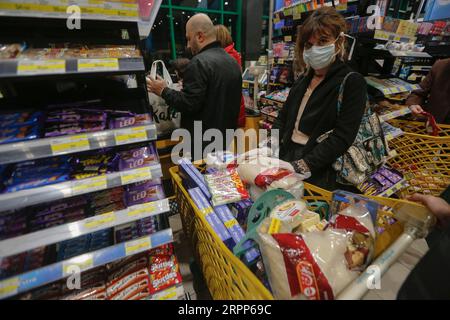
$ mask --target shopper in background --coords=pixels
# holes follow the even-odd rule
[[[217,39],[220,43],[222,47],[229,55],[235,59],[238,64],[242,67],[242,62],[240,53],[236,51],[234,47],[234,43],[230,33],[227,27],[223,25],[216,25]],[[238,127],[245,127],[245,107],[244,98],[241,93],[241,105],[239,117],[238,122]],[[242,73],[242,68],[241,71]]]
[[[437,123],[450,124],[450,58],[436,61],[430,71],[420,84],[420,88],[411,93],[406,102],[414,115],[419,116],[425,111],[430,113],[434,116]]]
[[[181,113],[181,127],[187,129],[191,135],[191,155],[194,156],[193,146],[199,143],[200,137],[194,137],[194,121],[202,121],[202,134],[209,129],[219,129],[225,139],[226,129],[236,129],[240,110],[242,79],[240,66],[223,49],[217,40],[216,31],[210,18],[204,14],[196,14],[186,24],[186,35],[188,46],[194,56],[188,65],[184,74],[182,91],[176,91],[168,88],[164,80],[147,78],[147,84],[148,90],[162,97],[170,107]],[[203,142],[203,150],[210,142]],[[224,149],[229,146],[224,145]]]
[[[173,67],[177,77],[177,84],[179,87],[179,91],[180,89],[180,92],[183,87],[183,81],[186,70],[190,60],[186,58],[179,58],[172,62],[172,67]]]
[[[336,173],[332,167],[332,163],[339,157],[344,154],[354,141],[359,128],[366,105],[367,93],[366,83],[363,77],[357,73],[352,73],[347,80],[344,88],[343,101],[339,115],[337,113],[338,95],[339,89],[344,79],[352,70],[346,63],[345,37],[346,23],[343,17],[332,7],[322,7],[312,13],[298,31],[296,57],[306,70],[294,84],[291,90],[286,102],[274,124],[273,129],[279,129],[279,151],[280,159],[291,162],[295,170],[306,178],[310,177],[307,181],[323,188],[332,190],[343,187],[336,183]],[[327,139],[317,142],[318,137],[333,130]]]
[[[428,195],[415,194],[409,200],[420,202],[426,206],[436,217],[438,221],[437,230],[433,231],[427,239],[429,250],[411,272],[403,284],[398,294],[398,299],[406,300],[413,299],[450,299],[450,196],[450,187],[439,197],[435,197]],[[431,235],[434,239],[430,240]]]

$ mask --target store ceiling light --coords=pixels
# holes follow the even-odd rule
[[[223,3],[227,6],[229,3],[227,2]]]

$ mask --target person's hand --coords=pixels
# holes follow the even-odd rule
[[[165,80],[164,80],[159,76],[157,76],[157,79],[153,79],[153,78],[149,76],[147,77],[146,78],[147,88],[150,93],[153,93],[159,96],[161,96],[163,91],[167,86],[167,84]]]
[[[413,115],[417,116],[421,116],[424,111],[422,107],[419,105],[413,105],[409,106],[409,108],[413,114]]]
[[[438,220],[438,225],[444,228],[448,226],[450,222],[450,206],[443,198],[436,197],[429,195],[415,194],[407,198],[409,200],[421,203],[427,207],[431,212]]]

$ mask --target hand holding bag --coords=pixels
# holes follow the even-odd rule
[[[181,114],[172,110],[167,104],[164,99],[160,97],[155,94],[149,92],[148,94],[149,100],[153,110],[153,115],[154,117],[158,135],[170,133],[174,130],[180,127],[181,118]],[[158,60],[153,62],[150,73],[150,75],[153,79],[157,79],[157,73],[158,65],[161,65],[163,74],[162,77],[166,82],[168,87],[174,90],[179,90],[180,88],[173,84],[171,77],[165,66],[164,61]]]

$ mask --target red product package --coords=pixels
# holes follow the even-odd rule
[[[139,259],[131,261],[128,264],[122,265],[120,267],[113,270],[109,273],[108,277],[108,281],[107,283],[108,287],[112,286],[115,283],[121,280],[123,277],[142,269],[147,267],[148,263],[147,257],[142,255]]]
[[[181,275],[179,271],[179,266],[176,258],[174,255],[166,256],[160,255],[162,256],[154,256],[150,257],[150,291],[152,295],[157,292],[178,284],[182,281]]]
[[[128,287],[125,288],[112,297],[108,298],[111,300],[128,300],[133,297],[134,297],[138,294],[146,289],[148,290],[149,284],[149,280],[146,276],[146,278],[143,278],[137,282]]]
[[[122,291],[131,286],[137,283],[139,283],[144,279],[149,279],[149,273],[147,267],[145,267],[133,273],[132,273],[122,277],[116,281],[112,284],[107,286],[107,294],[110,299],[112,299]]]
[[[148,253],[149,256],[164,255],[172,255],[174,254],[174,250],[173,245],[171,242],[170,244],[166,244],[150,250]]]

